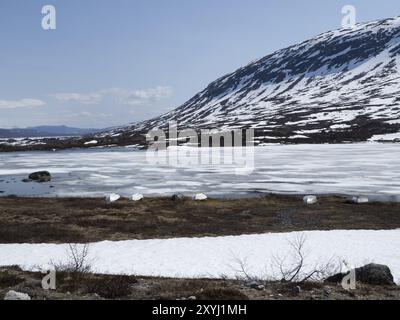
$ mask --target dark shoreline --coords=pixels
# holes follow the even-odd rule
[[[120,139],[109,137],[90,136],[69,138],[62,139],[54,138],[49,138],[37,139],[28,137],[27,139],[36,142],[29,145],[12,145],[4,143],[4,141],[0,141],[0,152],[1,153],[40,151],[57,151],[80,150],[91,150],[111,148],[122,148],[134,145],[140,150],[145,150],[149,147],[150,142],[146,141],[145,133],[141,133],[133,136],[122,136]],[[365,139],[321,139],[317,138],[313,139],[293,139],[269,140],[256,142],[254,145],[256,147],[262,144],[291,145],[300,145],[337,144],[350,144],[371,143],[366,136]],[[400,144],[400,141],[396,140],[379,140],[372,143],[390,144]],[[97,145],[88,145],[84,144],[93,140],[97,140]]]

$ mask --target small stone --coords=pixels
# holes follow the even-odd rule
[[[308,195],[304,197],[303,200],[305,204],[310,205],[316,204],[318,201],[317,197],[313,195]]]
[[[137,194],[133,194],[131,197],[131,200],[134,201],[139,201],[143,199],[144,198],[143,194],[135,193]]]
[[[117,194],[113,193],[111,194],[106,196],[106,202],[109,204],[115,202],[121,198],[121,196]]]
[[[203,201],[208,199],[208,198],[205,194],[201,193],[199,193],[194,196],[194,200],[199,201]]]
[[[264,290],[265,288],[265,286],[256,281],[251,281],[253,282],[250,282],[246,285],[249,287],[253,289],[260,290]]]
[[[28,288],[42,288],[42,284],[41,280],[31,279],[33,280],[27,280],[24,284],[25,287]]]
[[[13,291],[15,290],[11,290],[7,292],[4,298],[4,300],[31,300],[30,296],[27,294],[19,292]]]
[[[197,297],[195,296],[191,296],[186,299],[188,300],[197,300]]]
[[[300,286],[295,286],[297,287],[293,287],[292,290],[292,294],[296,296],[298,296],[301,292],[302,291]]]

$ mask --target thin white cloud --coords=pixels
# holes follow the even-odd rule
[[[91,113],[86,111],[81,111],[83,112],[72,113],[67,115],[67,117],[71,118],[78,117],[90,117],[95,116]]]
[[[52,94],[51,96],[56,99],[63,102],[76,102],[82,104],[97,104],[107,99],[112,99],[116,104],[136,106],[145,105],[153,102],[168,98],[172,95],[172,91],[171,87],[159,86],[158,87],[140,90],[131,90],[120,88],[114,88],[102,90],[94,93],[85,94],[79,93],[64,93]]]
[[[150,102],[159,101],[159,100],[168,98],[172,96],[172,89],[169,87],[158,86],[158,87],[148,89],[140,90],[129,90],[118,88],[109,89],[105,92],[114,98],[118,103],[126,105],[142,105],[147,104]]]
[[[49,95],[54,98],[55,98],[60,101],[65,102],[77,102],[77,103],[90,105],[91,104],[98,104],[102,99],[103,98],[101,94],[97,93],[88,94],[70,93],[59,93],[55,94]]]
[[[23,108],[34,107],[38,107],[46,105],[47,104],[43,101],[38,99],[22,99],[18,100],[0,100],[0,109],[8,109]]]

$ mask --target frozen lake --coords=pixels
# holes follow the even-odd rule
[[[245,150],[246,154],[230,149],[203,149],[187,148],[173,149],[160,154],[169,158],[160,157],[156,158],[149,157],[148,153],[127,148],[101,149],[48,152],[0,153],[0,196],[12,195],[27,196],[102,196],[111,192],[116,192],[126,196],[138,192],[151,196],[169,195],[178,192],[190,195],[197,192],[203,192],[213,196],[231,196],[254,195],[271,192],[275,193],[294,194],[314,193],[321,194],[360,194],[400,201],[400,144],[365,143],[361,144],[319,145],[274,145]],[[21,182],[29,173],[41,170],[49,170],[53,176],[53,182],[44,184]],[[220,152],[226,152],[222,157]],[[177,152],[181,156],[176,158]]]

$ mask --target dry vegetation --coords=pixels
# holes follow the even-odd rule
[[[200,203],[191,200],[175,201],[164,198],[148,198],[138,202],[131,202],[126,199],[107,205],[103,199],[73,198],[37,199],[15,198],[0,198],[0,243],[78,242],[83,243],[102,240],[117,240],[204,236],[236,235],[269,232],[282,232],[312,230],[351,229],[391,229],[400,228],[400,203],[371,203],[359,205],[347,203],[345,199],[340,197],[322,197],[319,204],[311,206],[304,205],[300,197],[278,196],[271,195],[265,197],[229,200],[208,200]]]
[[[40,285],[43,274],[23,271],[17,267],[0,267],[0,300],[10,290],[27,293],[34,299],[117,299],[156,300],[163,299],[170,300],[194,298],[201,300],[281,300],[290,299],[313,300],[342,299],[340,300],[355,299],[400,299],[400,289],[396,286],[370,286],[360,284],[355,291],[347,292],[339,285],[314,282],[298,283],[264,282],[265,289],[261,290],[253,289],[244,281],[236,280],[188,279],[151,278],[128,276],[122,275],[118,276],[93,274],[87,273],[77,281],[76,274],[68,272],[57,272],[57,290],[43,290]],[[301,292],[295,294],[293,288],[301,286]]]

